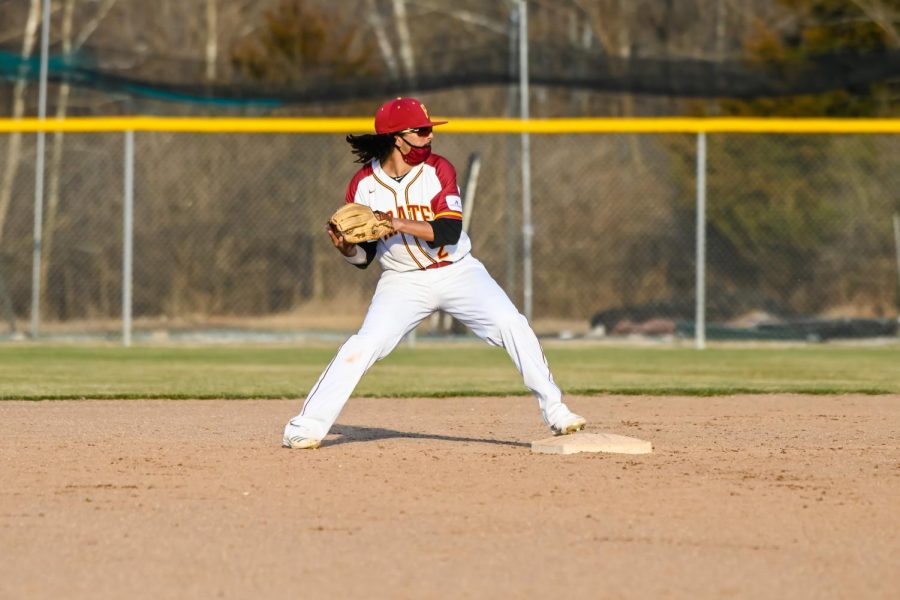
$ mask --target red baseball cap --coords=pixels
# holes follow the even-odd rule
[[[383,104],[376,113],[374,123],[377,134],[395,133],[405,130],[439,125],[447,123],[447,121],[432,121],[424,105],[416,99],[410,98],[397,98]]]

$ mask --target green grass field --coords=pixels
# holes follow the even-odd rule
[[[333,356],[336,347],[281,347],[137,348],[9,345],[0,347],[0,399],[123,398],[290,398],[304,395]],[[851,393],[900,394],[900,347],[871,347],[709,348],[703,351],[685,348],[590,347],[576,345],[545,348],[557,382],[569,394],[682,394],[697,395],[786,392],[824,394]],[[402,346],[370,370],[355,392],[361,396],[406,396],[517,395],[527,393],[505,351],[484,345],[420,343],[416,349]]]

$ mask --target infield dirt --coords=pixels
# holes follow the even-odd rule
[[[300,401],[104,401],[0,402],[0,598],[261,598],[266,597],[481,598],[895,598],[900,585],[900,396],[778,396],[714,397],[569,397],[569,406],[589,419],[588,431],[607,431],[653,441],[654,454],[640,456],[585,454],[561,456],[531,454],[529,442],[548,436],[532,398],[352,399],[322,449],[304,452],[280,448],[282,426],[299,409]]]

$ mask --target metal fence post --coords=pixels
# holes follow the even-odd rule
[[[134,130],[127,130],[125,134],[124,175],[123,230],[123,270],[122,293],[122,332],[123,346],[128,347],[132,345],[132,300],[133,246],[133,207],[134,185]]]
[[[518,279],[518,263],[516,259],[518,242],[517,221],[513,216],[517,213],[517,200],[514,196],[514,192],[516,175],[515,170],[516,155],[515,140],[511,134],[505,137],[507,169],[506,167],[507,199],[506,282],[506,291],[512,298],[516,288]],[[509,41],[509,67],[510,81],[513,81],[517,73],[519,17],[518,12],[518,4],[514,4],[510,12],[508,31]],[[518,88],[510,84],[507,94],[507,116],[511,118],[515,116],[517,111],[517,96]]]
[[[705,348],[705,271],[706,247],[706,133],[702,131],[697,134],[697,165],[696,214],[696,296],[695,319],[695,345],[698,350]]]
[[[530,135],[527,131],[521,134],[522,154],[523,234],[523,268],[524,314],[527,319],[532,320],[533,294],[532,275],[533,271],[532,258],[533,231],[531,211],[531,175],[530,152]],[[529,84],[528,61],[528,25],[527,4],[524,0],[520,0],[519,4],[520,94],[520,118],[524,121],[529,120]]]
[[[37,132],[37,142],[35,172],[34,230],[33,245],[31,316],[31,338],[37,338],[39,334],[41,288],[41,261],[43,233],[43,212],[45,165],[45,140],[46,134],[43,129]],[[50,16],[50,0],[43,0],[42,7],[41,46],[38,118],[43,122],[46,118],[48,65]]]

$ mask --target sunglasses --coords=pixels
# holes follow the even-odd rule
[[[413,128],[404,130],[398,133],[404,134],[409,133],[414,133],[418,135],[423,137],[427,136],[431,134],[433,130],[433,126],[427,126],[425,127]]]

